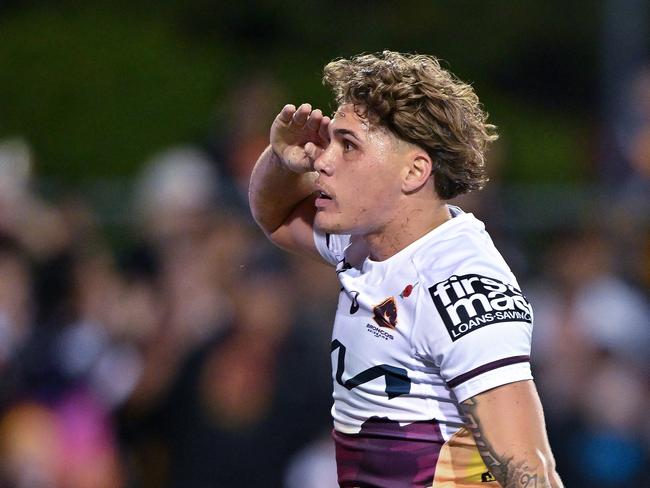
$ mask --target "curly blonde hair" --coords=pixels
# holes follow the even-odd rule
[[[425,55],[403,54],[390,51],[384,51],[380,53],[360,55],[347,59],[338,59],[327,64],[324,69],[323,83],[332,88],[338,105],[350,103],[359,108],[358,112],[373,124],[386,127],[401,139],[415,144],[426,150],[434,162],[433,171],[436,191],[440,198],[446,200],[467,192],[481,189],[487,181],[485,166],[485,152],[488,144],[497,139],[496,126],[487,123],[487,117],[472,87],[456,78],[442,67],[436,57]]]

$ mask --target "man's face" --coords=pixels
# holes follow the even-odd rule
[[[366,118],[356,114],[352,103],[340,106],[328,128],[330,140],[329,144],[315,162],[314,166],[319,175],[316,185],[322,193],[315,203],[317,210],[314,223],[321,231],[337,234],[367,235],[382,232],[386,226],[398,219],[402,192],[402,179],[405,169],[403,144],[385,128],[371,126]]]

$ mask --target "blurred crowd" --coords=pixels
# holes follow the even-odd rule
[[[20,139],[0,141],[0,486],[10,488],[190,488],[266,486],[315,488],[335,486],[331,439],[329,335],[338,293],[335,274],[324,265],[275,250],[254,225],[246,207],[247,180],[256,157],[267,144],[269,124],[282,101],[278,86],[262,75],[238,87],[224,125],[202,144],[169,148],[146,162],[136,180],[116,198],[127,202],[118,241],[110,239],[100,217],[87,199],[68,194],[46,199],[40,194],[30,147]],[[567,486],[615,487],[645,486],[650,455],[650,381],[650,292],[650,73],[644,73],[635,81],[633,95],[634,124],[620,141],[629,166],[628,185],[617,189],[602,188],[591,212],[582,222],[560,221],[542,235],[524,236],[512,229],[513,209],[499,171],[508,162],[507,139],[490,154],[491,182],[489,189],[456,202],[482,219],[516,273],[535,310],[534,369],[559,470]]]

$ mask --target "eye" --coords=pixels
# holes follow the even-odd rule
[[[353,143],[346,139],[345,138],[342,142],[343,148],[344,148],[344,152],[349,152],[356,149],[356,147]]]

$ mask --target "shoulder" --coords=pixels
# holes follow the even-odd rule
[[[513,337],[512,328],[503,326],[512,322],[522,325],[522,343],[528,343],[532,321],[532,308],[522,293],[515,277],[480,222],[467,214],[464,221],[458,221],[455,226],[420,248],[413,259],[426,295],[423,304],[438,321],[444,334],[435,337],[446,337],[445,343],[463,346],[469,343],[465,338],[481,336],[490,344],[496,336],[500,342],[503,335]],[[431,340],[429,325],[423,331],[427,340]]]
[[[508,265],[492,241],[483,223],[472,215],[463,213],[453,219],[435,238],[429,239],[417,250],[412,259],[415,266],[425,282],[430,286],[448,280],[453,277],[462,277],[476,281],[480,277],[490,278],[516,285],[516,280]]]

